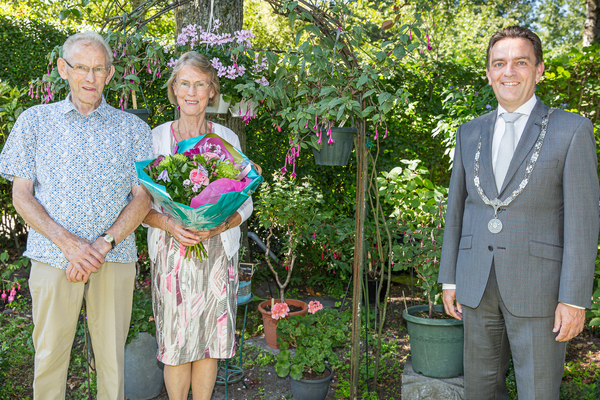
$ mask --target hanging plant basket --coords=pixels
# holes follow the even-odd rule
[[[315,163],[319,165],[342,166],[347,164],[352,151],[354,137],[357,132],[357,127],[347,127],[343,128],[331,128],[331,138],[335,141],[331,145],[327,143],[328,139],[326,134],[322,135],[323,148],[319,151],[313,148],[313,154],[315,159]]]
[[[226,114],[228,111],[230,104],[230,102],[224,100],[223,95],[224,94],[220,94],[217,104],[214,106],[210,106],[206,108],[206,113],[211,114]]]
[[[141,108],[143,109],[123,109],[123,111],[137,116],[142,119],[142,120],[148,124],[149,122],[150,110],[145,108]]]

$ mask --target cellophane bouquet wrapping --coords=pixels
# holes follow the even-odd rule
[[[215,134],[208,134],[179,142],[173,155],[160,156],[155,159],[135,163],[137,176],[153,197],[154,204],[158,206],[181,225],[193,230],[207,230],[223,223],[250,197],[264,179],[258,174],[250,160],[239,150]],[[203,245],[201,244],[185,249],[187,259],[207,257]]]

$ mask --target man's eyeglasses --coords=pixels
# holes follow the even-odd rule
[[[109,74],[109,70],[103,67],[90,67],[82,64],[78,64],[72,65],[66,60],[64,60],[68,66],[72,68],[76,75],[81,76],[87,76],[91,69],[93,72],[94,76],[102,78],[106,78]]]
[[[191,83],[187,81],[179,81],[174,85],[176,86],[183,91],[188,92],[190,91],[192,86],[195,87],[196,91],[201,92],[205,91],[209,88],[212,83],[207,83],[203,81],[199,81],[197,82]]]

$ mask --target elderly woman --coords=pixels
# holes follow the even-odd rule
[[[236,308],[236,298],[238,287],[237,263],[240,238],[240,224],[249,217],[254,209],[250,198],[224,223],[207,231],[195,231],[187,229],[172,218],[153,208],[143,222],[149,226],[149,252],[152,263],[152,292],[158,344],[158,360],[165,364],[164,376],[169,399],[187,399],[191,384],[194,399],[210,399],[216,378],[219,358],[231,358],[234,353]],[[227,128],[206,120],[206,107],[215,103],[219,97],[219,81],[215,70],[204,55],[192,51],[184,54],[178,61],[167,84],[169,100],[180,110],[180,118],[157,127],[153,131],[153,147],[155,156],[172,154],[177,143],[186,139],[210,133],[216,134],[238,149],[241,145],[236,134]],[[202,241],[209,256],[202,261],[185,259],[181,246],[192,246]]]

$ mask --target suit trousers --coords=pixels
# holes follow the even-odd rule
[[[72,283],[67,280],[65,270],[32,260],[29,283],[33,306],[33,342],[35,350],[33,387],[35,400],[61,400],[65,398],[68,367],[77,325],[84,296],[86,300],[87,319],[94,351],[97,374],[97,400],[124,400],[124,347],[131,317],[133,292],[135,276],[135,263],[118,263],[104,262],[98,272],[90,275],[87,285],[82,282]]]
[[[503,301],[497,283],[494,264],[493,262],[489,278],[481,303],[477,308],[463,307],[463,315],[465,335],[464,359],[465,365],[465,394],[467,400],[493,400],[508,399],[505,376],[509,366],[511,351],[515,372],[519,400],[558,400],[566,351],[566,342],[554,341],[557,334],[553,333],[554,317],[525,318],[512,315],[507,309]]]

